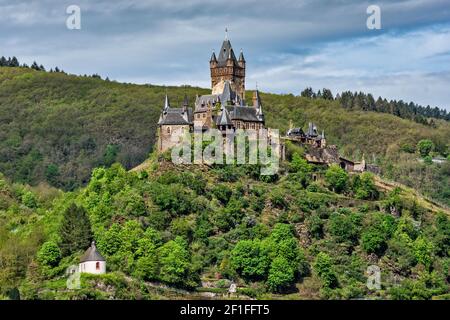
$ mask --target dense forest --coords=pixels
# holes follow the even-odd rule
[[[326,168],[308,164],[304,159],[304,148],[287,143],[287,158],[278,174],[269,178],[259,175],[259,166],[174,166],[166,155],[153,152],[157,123],[164,96],[168,92],[172,105],[180,105],[186,92],[192,105],[195,95],[209,92],[202,88],[123,84],[90,76],[74,76],[59,72],[46,72],[36,64],[33,68],[10,66],[0,68],[0,299],[151,299],[212,297],[223,298],[231,282],[237,283],[238,298],[303,299],[449,299],[450,233],[450,202],[449,121],[437,118],[421,122],[373,110],[343,106],[340,98],[267,94],[261,93],[267,125],[285,132],[290,125],[305,127],[311,121],[324,130],[329,144],[335,144],[345,157],[377,164],[382,168],[382,178],[369,173],[349,174],[336,165]],[[67,290],[67,267],[77,263],[92,239],[107,260],[107,274],[99,276],[82,274],[80,290]],[[367,267],[378,265],[381,271],[381,288],[367,288]]]
[[[22,186],[1,178],[0,207],[0,298],[43,299],[157,299],[206,297],[224,298],[232,281],[237,284],[237,298],[290,299],[449,299],[450,233],[449,210],[435,206],[403,187],[389,188],[379,187],[377,178],[368,173],[350,175],[338,166],[326,168],[309,165],[303,158],[301,148],[288,145],[288,162],[283,162],[279,175],[269,178],[259,175],[259,166],[174,166],[165,155],[153,155],[140,169],[128,172],[119,164],[94,170],[87,186],[74,192],[63,193],[53,188]],[[67,290],[65,270],[71,265],[75,265],[93,238],[107,262],[107,274],[98,276],[82,274],[79,290]],[[381,269],[380,288],[367,288],[368,268],[373,264]]]
[[[156,126],[166,91],[173,105],[180,105],[186,92],[192,105],[196,94],[205,94],[210,90],[199,88],[124,84],[101,79],[97,76],[74,76],[59,72],[45,72],[23,67],[0,67],[0,172],[13,181],[33,185],[44,183],[65,190],[73,190],[87,183],[94,168],[119,162],[127,169],[131,169],[146,159],[155,142]],[[343,155],[359,161],[364,153],[367,161],[380,165],[386,178],[404,183],[446,204],[450,204],[448,163],[423,163],[415,147],[420,140],[428,139],[433,142],[432,157],[438,156],[447,157],[450,132],[450,122],[434,118],[433,125],[419,123],[388,114],[343,107],[338,99],[312,98],[299,96],[267,94],[261,93],[267,125],[285,132],[291,119],[295,126],[305,126],[310,121],[315,122],[320,130],[324,129],[329,143],[336,144]],[[251,92],[247,92],[247,99],[251,101]]]
[[[313,99],[338,100],[342,107],[352,110],[358,110],[388,113],[405,119],[409,119],[422,124],[434,125],[434,120],[429,118],[442,119],[450,121],[450,114],[444,109],[440,109],[437,107],[431,108],[428,104],[427,108],[411,102],[407,103],[403,101],[390,100],[380,97],[376,100],[374,98],[372,94],[366,94],[362,92],[357,93],[357,92],[346,91],[339,94],[334,97],[330,89],[319,90],[316,94],[310,87],[301,92],[301,96]]]

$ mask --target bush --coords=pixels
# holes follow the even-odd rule
[[[347,188],[349,179],[348,174],[344,169],[335,164],[332,164],[327,170],[325,175],[325,179],[331,189],[335,192],[339,193],[344,192]]]
[[[351,213],[347,214],[343,214],[335,212],[330,216],[328,224],[328,228],[331,235],[335,237],[339,242],[343,242],[348,241],[354,244],[358,239],[359,231],[359,227],[357,224],[358,214]]]
[[[186,285],[189,272],[190,261],[190,257],[186,242],[180,237],[177,238],[166,243],[158,249],[159,261],[160,266],[159,275],[160,280],[169,284],[182,285]]]
[[[231,195],[232,195],[232,191],[229,187],[224,184],[219,184],[215,186],[214,186],[212,190],[211,190],[213,195],[223,204],[226,205],[230,199]]]
[[[267,247],[264,242],[257,239],[253,240],[242,240],[238,242],[231,252],[231,265],[240,275],[249,280],[263,279],[266,275],[270,265],[269,252]]]
[[[295,278],[294,271],[291,266],[289,262],[283,257],[276,257],[272,262],[270,268],[267,281],[267,284],[270,290],[274,292],[278,292],[282,291],[292,285]]]
[[[428,156],[431,151],[433,151],[434,147],[434,145],[432,141],[427,139],[423,139],[425,140],[420,140],[417,145],[417,149],[421,157],[425,157]]]
[[[330,256],[324,252],[320,252],[316,257],[315,261],[313,265],[313,269],[317,276],[321,279],[322,283],[325,288],[332,288],[336,287],[338,283],[337,278]]]
[[[22,203],[29,208],[35,208],[39,205],[38,204],[36,197],[32,192],[28,191],[24,193],[21,198]]]
[[[375,188],[374,175],[369,172],[364,172],[359,176],[355,176],[352,185],[353,189],[355,193],[355,197],[358,199],[371,200],[375,200],[379,198],[379,193],[376,187]]]
[[[61,259],[61,251],[59,247],[56,243],[52,241],[48,241],[43,244],[37,254],[37,259],[40,264],[44,266],[53,267],[54,267],[58,265]]]

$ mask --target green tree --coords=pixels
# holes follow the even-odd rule
[[[190,261],[190,257],[186,242],[180,237],[177,237],[177,238],[166,243],[161,247],[160,247],[158,251],[160,268],[159,273],[159,277],[161,281],[171,284],[180,285],[184,284],[189,272]]]
[[[371,172],[364,172],[359,176],[355,176],[353,183],[353,188],[355,193],[355,197],[358,199],[371,200],[375,200],[379,198],[379,193],[375,185],[374,176]]]
[[[372,228],[362,233],[361,238],[361,243],[363,250],[369,254],[374,253],[381,255],[387,247],[385,234],[381,230],[377,228]]]
[[[334,100],[334,97],[330,89],[324,88],[322,94],[322,98],[328,100]]]
[[[105,152],[103,156],[103,165],[105,165],[107,167],[111,166],[116,160],[118,154],[120,150],[119,151],[119,146],[114,144],[110,144],[106,146]]]
[[[53,267],[57,266],[61,259],[61,251],[59,247],[55,242],[51,241],[47,241],[42,245],[37,254],[37,259],[40,264],[45,266],[52,267]]]
[[[431,151],[433,151],[434,147],[434,143],[431,140],[427,139],[422,139],[424,140],[420,140],[417,145],[417,149],[419,153],[422,157],[424,157],[428,156]]]
[[[290,165],[290,171],[292,171],[293,172],[292,177],[293,181],[298,181],[305,189],[307,187],[311,179],[311,175],[312,167],[307,161],[296,152],[292,155],[292,159]]]
[[[425,164],[427,165],[431,165],[433,162],[433,160],[431,156],[429,155],[425,156],[423,159]]]
[[[35,195],[30,191],[28,191],[24,193],[21,198],[23,204],[28,207],[31,208],[35,208],[38,206],[38,202]]]
[[[333,288],[337,286],[338,282],[337,278],[332,262],[331,257],[327,254],[323,252],[319,252],[317,256],[313,265],[313,269],[316,274],[322,281],[323,286],[327,288]]]
[[[335,212],[330,216],[328,226],[331,235],[335,237],[337,241],[342,242],[348,241],[354,243],[358,240],[359,230],[357,223],[355,214],[343,214]]]
[[[271,263],[267,281],[267,284],[270,290],[274,292],[278,292],[282,291],[292,285],[295,279],[295,275],[294,270],[291,266],[287,259],[283,257],[276,257]]]
[[[346,171],[339,166],[335,164],[332,164],[327,170],[325,175],[325,179],[328,184],[333,191],[339,193],[344,192],[347,188],[349,179],[348,174]]]
[[[270,265],[269,251],[264,242],[258,239],[253,240],[242,240],[238,242],[231,252],[231,265],[240,275],[247,279],[263,279],[266,275]]]
[[[304,97],[308,98],[312,98],[316,95],[315,94],[312,88],[311,87],[307,87],[309,88],[306,88],[301,92],[301,96]]]
[[[79,207],[73,203],[64,211],[63,219],[59,230],[59,234],[61,239],[60,246],[63,256],[69,255],[79,250],[83,250],[88,248],[93,237],[92,234],[90,220],[84,207]]]
[[[423,265],[427,268],[429,268],[430,267],[433,260],[433,247],[432,243],[425,238],[421,236],[419,236],[414,242],[414,251],[417,262]]]
[[[55,164],[49,164],[46,169],[45,173],[46,179],[51,185],[56,186],[58,181],[57,181],[59,174],[59,169],[57,165]]]

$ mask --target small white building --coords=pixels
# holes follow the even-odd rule
[[[95,241],[92,241],[91,245],[86,251],[80,260],[79,269],[80,273],[103,274],[107,273],[106,272],[106,262],[104,258],[98,251],[95,244]]]

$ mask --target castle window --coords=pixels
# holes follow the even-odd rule
[[[100,270],[100,262],[96,262],[96,270]]]
[[[203,118],[207,117],[206,116],[206,113],[203,113]]]
[[[167,128],[167,133],[171,134],[170,133],[170,127]]]

